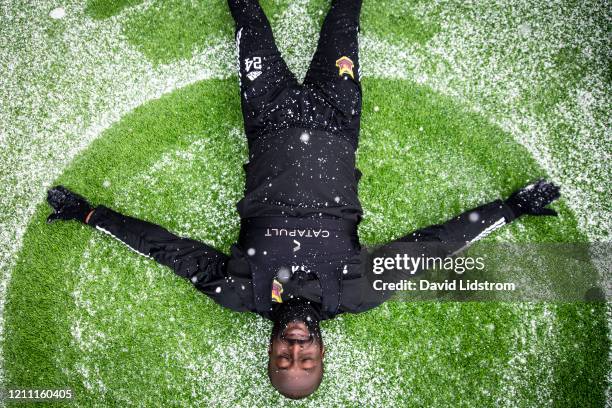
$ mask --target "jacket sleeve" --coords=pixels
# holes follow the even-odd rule
[[[103,206],[97,206],[88,222],[89,225],[117,239],[139,254],[152,259],[161,264],[172,268],[176,274],[191,281],[197,289],[203,292],[221,305],[237,310],[242,310],[240,300],[230,285],[226,270],[228,256],[201,242],[194,240],[180,237],[157,225],[121,214]]]
[[[496,230],[513,221],[515,217],[511,209],[501,200],[497,200],[492,202],[467,211],[454,218],[453,218],[442,224],[429,226],[415,231],[390,243],[440,243],[436,247],[441,248],[444,255],[450,256],[459,253],[475,242],[481,240]]]
[[[379,247],[369,251],[363,266],[365,269],[363,283],[366,287],[362,288],[363,303],[358,312],[364,311],[377,306],[390,298],[395,293],[391,291],[378,291],[373,288],[374,281],[382,278],[386,282],[392,283],[412,278],[423,270],[408,271],[402,270],[387,271],[380,275],[373,273],[374,258],[392,258],[399,254],[407,253],[416,256],[438,257],[443,258],[452,256],[464,250],[475,242],[484,238],[496,230],[511,222],[516,218],[510,208],[501,200],[497,200],[470,210],[441,224],[433,225],[417,230]]]

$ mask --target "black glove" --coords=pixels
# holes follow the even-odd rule
[[[524,215],[549,216],[557,216],[557,211],[545,207],[560,197],[560,191],[559,187],[542,179],[519,190],[513,193],[505,202],[511,209],[516,217]]]
[[[47,194],[47,201],[54,210],[55,211],[48,216],[47,221],[49,223],[59,220],[77,220],[83,222],[85,222],[86,217],[93,208],[88,201],[79,195],[74,193],[62,186],[56,186],[49,190]]]

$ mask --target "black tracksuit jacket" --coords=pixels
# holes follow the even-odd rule
[[[335,314],[347,312],[356,313],[368,310],[389,299],[392,293],[375,291],[372,287],[371,259],[380,249],[384,251],[385,245],[372,253],[360,246],[356,229],[343,228],[357,224],[349,221],[342,225],[332,218],[310,219],[275,217],[265,217],[242,220],[241,237],[252,233],[254,245],[246,246],[239,241],[231,247],[231,255],[224,254],[203,243],[176,235],[159,226],[118,213],[103,206],[98,206],[88,224],[115,237],[139,253],[173,269],[177,275],[191,280],[195,287],[206,294],[219,304],[236,311],[253,311],[269,319],[271,310],[257,310],[252,272],[243,261],[245,257],[251,257],[249,249],[255,249],[254,257],[267,250],[266,256],[272,256],[274,251],[291,253],[296,246],[294,240],[300,242],[300,249],[293,253],[297,255],[285,264],[291,275],[290,281],[283,283],[282,301],[298,296],[318,303],[322,302],[321,280],[314,274],[318,262],[327,262],[336,265],[343,271],[337,312],[323,311],[323,319],[332,318]],[[464,213],[442,224],[426,227],[400,238],[392,243],[432,242],[437,243],[435,253],[425,253],[424,256],[444,256],[454,254],[514,219],[511,211],[502,201],[498,200]],[[387,277],[386,281],[397,281],[414,276],[397,273],[396,276]],[[254,221],[266,227],[249,228],[249,221]],[[478,221],[471,221],[470,215],[473,211],[478,213]],[[275,262],[269,262],[270,267],[277,270]],[[321,207],[321,212],[325,214],[326,209]],[[336,211],[341,207],[334,207],[332,211]],[[272,287],[268,291],[272,297]]]

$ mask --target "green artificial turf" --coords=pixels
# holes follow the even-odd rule
[[[345,316],[323,324],[327,348],[326,376],[319,391],[307,401],[292,403],[277,395],[268,383],[265,370],[269,323],[253,315],[236,313],[219,307],[171,271],[137,255],[104,234],[74,222],[46,225],[48,206],[41,201],[28,226],[7,293],[3,350],[6,387],[73,388],[77,406],[475,406],[556,406],[597,407],[605,404],[610,348],[605,304],[489,303],[388,303],[365,314]],[[198,239],[227,252],[239,233],[239,218],[233,205],[241,198],[244,182],[242,166],[247,157],[236,78],[200,81],[138,107],[100,135],[56,180],[99,204],[159,224],[182,235]],[[419,227],[437,223],[471,207],[505,196],[532,180],[547,175],[528,150],[483,114],[475,113],[462,102],[409,80],[365,78],[361,139],[357,163],[363,175],[358,191],[366,214],[359,231],[363,245],[383,243]],[[218,40],[232,41],[234,25],[224,0],[196,1],[88,1],[85,14],[96,21],[108,21],[135,7],[149,5],[121,20],[121,35],[154,67],[181,62]],[[361,33],[407,49],[430,41],[446,27],[441,11],[472,17],[473,8],[460,2],[430,6],[427,22],[413,10],[428,3],[419,1],[364,1]],[[559,218],[525,218],[488,237],[487,242],[587,242],[566,200],[555,203]],[[520,96],[522,103],[543,115],[568,98],[567,91],[593,68],[570,46],[557,52],[550,69],[560,73],[547,86],[528,88]],[[551,126],[548,137],[559,142],[551,155],[571,161],[577,148],[560,127]],[[69,60],[58,60],[51,66],[49,75],[33,79],[40,87],[61,88],[60,73]],[[275,29],[291,1],[262,0],[262,4]],[[303,3],[317,25],[322,22],[328,1],[316,0]],[[529,51],[509,49],[503,66],[520,67]],[[58,21],[46,34],[60,41],[66,30]],[[506,103],[494,93],[482,97],[502,111]],[[443,69],[445,62],[432,61],[432,70]],[[491,20],[491,34],[499,22]]]

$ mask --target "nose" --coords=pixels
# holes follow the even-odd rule
[[[302,346],[298,344],[295,343],[290,346],[289,350],[293,361],[297,361],[299,352],[302,348]]]

